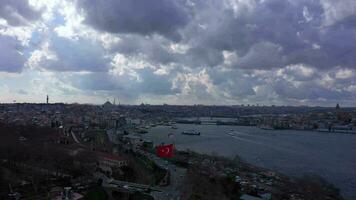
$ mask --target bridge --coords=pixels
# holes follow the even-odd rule
[[[221,125],[240,126],[253,126],[257,125],[259,118],[255,116],[238,116],[240,117],[236,117],[232,120],[223,120],[212,118],[198,118],[193,120],[191,119],[179,119],[175,120],[176,123],[183,124],[193,124],[202,125],[200,124],[209,125]]]

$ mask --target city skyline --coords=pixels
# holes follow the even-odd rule
[[[115,98],[122,104],[157,104],[192,105],[196,104],[213,105],[301,105],[334,107],[338,102],[343,107],[355,107],[356,87],[356,27],[354,22],[356,17],[356,2],[351,0],[338,1],[326,0],[304,1],[266,0],[225,0],[221,1],[181,0],[176,1],[160,0],[153,2],[138,0],[103,1],[75,0],[62,1],[58,0],[4,0],[0,4],[0,103],[24,102],[35,103],[45,102],[47,93],[51,102],[102,104]]]
[[[183,106],[191,107],[189,106],[219,107],[233,107],[250,108],[269,107],[273,108],[274,106],[276,109],[285,107],[298,108],[298,107],[303,108],[320,108],[333,109],[337,108],[346,109],[352,109],[356,108],[356,106],[340,105],[337,101],[336,105],[325,106],[317,105],[292,105],[284,104],[280,105],[270,104],[232,104],[198,104],[200,103],[194,104],[183,104],[175,103],[177,104],[157,103],[140,102],[134,103],[121,103],[118,98],[110,99],[106,99],[106,101],[97,103],[83,102],[70,102],[50,101],[48,94],[44,101],[34,102],[19,102],[15,100],[11,102],[1,102],[0,100],[0,105],[22,104],[23,105],[27,104],[30,105],[44,105],[46,104],[51,105],[56,105],[60,104],[67,105],[72,105],[79,104],[77,105],[100,106],[110,105],[115,106],[158,106]]]

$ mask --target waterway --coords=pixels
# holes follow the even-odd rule
[[[340,189],[342,195],[347,199],[356,199],[356,135],[348,134],[325,133],[306,131],[280,130],[263,130],[256,127],[234,126],[200,125],[188,124],[176,124],[177,129],[173,129],[168,126],[159,126],[151,128],[143,137],[152,140],[155,144],[166,143],[174,143],[177,149],[182,150],[188,149],[197,152],[224,156],[232,158],[236,155],[240,156],[245,161],[258,166],[278,171],[290,176],[301,176],[304,174],[317,174],[333,184]],[[196,130],[201,132],[201,136],[193,136],[180,134],[185,130]]]

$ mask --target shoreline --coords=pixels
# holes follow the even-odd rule
[[[178,167],[183,167],[187,169],[188,179],[187,185],[188,184],[195,181],[188,177],[193,176],[199,179],[205,179],[202,177],[208,177],[218,183],[222,180],[230,180],[230,185],[237,185],[240,190],[239,195],[248,195],[260,198],[265,197],[268,199],[282,199],[289,198],[293,196],[297,196],[307,200],[326,199],[344,199],[341,195],[336,187],[329,183],[319,176],[312,175],[300,177],[291,177],[279,172],[254,165],[246,162],[237,156],[233,159],[220,156],[214,156],[205,154],[201,154],[193,151],[187,151],[175,150],[176,157],[168,160]],[[318,194],[313,194],[312,190],[317,190]]]
[[[354,140],[351,139],[353,134],[341,134],[345,136],[338,139],[336,134],[328,134],[316,131],[300,130],[285,130],[267,131],[248,126],[235,126],[197,125],[189,125],[177,124],[179,130],[173,130],[169,127],[159,126],[150,129],[148,134],[144,134],[144,138],[152,141],[156,144],[163,142],[167,143],[171,142],[176,143],[176,147],[180,150],[184,150],[188,149],[200,153],[211,154],[214,152],[220,155],[232,158],[236,153],[243,157],[248,163],[268,169],[276,170],[291,177],[300,177],[306,174],[318,174],[339,187],[344,197],[348,199],[356,197],[353,191],[354,179],[346,181],[355,176],[353,172],[344,171],[343,168],[349,168],[355,165],[347,161],[341,167],[335,163],[336,155],[347,153],[344,159],[351,160],[349,158],[353,151],[347,151]],[[198,137],[193,137],[181,136],[180,132],[185,129],[191,129],[193,128],[198,129],[202,132],[202,136]],[[238,134],[230,139],[230,135],[223,133],[231,131],[229,129],[234,129],[245,134]],[[308,154],[313,154],[318,159],[309,159],[304,162],[299,162],[305,158],[309,158]],[[167,138],[165,132],[174,134],[174,137]],[[318,169],[326,169],[322,173],[318,173]],[[338,151],[331,151],[330,145]],[[335,159],[329,160],[330,156]],[[227,145],[232,148],[223,147]],[[268,136],[273,134],[273,138]],[[338,174],[339,170],[343,174]]]

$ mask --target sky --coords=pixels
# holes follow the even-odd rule
[[[47,93],[51,102],[103,104],[107,99],[125,104],[187,104],[232,105],[236,104],[333,106],[337,103],[346,106],[356,106],[356,0],[173,0],[0,0],[0,102],[45,102]]]

